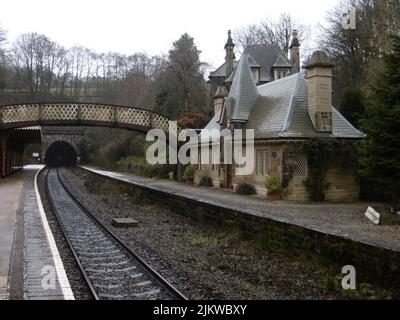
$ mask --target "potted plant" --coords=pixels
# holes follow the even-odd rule
[[[188,184],[192,184],[194,178],[193,169],[191,165],[189,165],[185,167],[183,177],[184,181]]]
[[[266,179],[265,185],[267,189],[267,200],[270,201],[274,201],[278,200],[279,196],[279,194],[282,188],[280,179],[274,176],[268,176]]]

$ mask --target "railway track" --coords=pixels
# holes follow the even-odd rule
[[[85,279],[94,299],[99,300],[153,300],[186,299],[183,295],[145,262],[133,252],[114,234],[91,214],[72,194],[65,185],[59,173],[58,169],[48,168],[45,174],[45,191],[52,210],[58,221],[65,238]]]

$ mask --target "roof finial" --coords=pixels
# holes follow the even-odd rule
[[[295,29],[292,32],[292,38],[289,48],[290,49],[294,47],[300,47],[300,43],[298,37],[298,31],[299,30]]]
[[[231,30],[228,30],[228,36],[227,43],[225,45],[225,49],[227,49],[227,47],[233,48],[234,46],[234,45],[231,35]]]

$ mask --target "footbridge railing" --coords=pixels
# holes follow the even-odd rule
[[[140,108],[127,106],[92,103],[73,103],[67,102],[65,103],[25,103],[0,106],[0,129],[8,129],[41,125],[70,125],[97,126],[116,127],[136,130],[146,132],[151,129],[155,128],[163,130],[165,132],[169,132],[169,118],[156,112]],[[179,126],[176,130],[180,131]]]

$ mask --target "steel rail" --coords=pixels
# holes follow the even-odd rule
[[[93,215],[70,191],[65,184],[62,178],[58,169],[56,169],[58,179],[61,185],[73,202],[107,234],[130,256],[136,261],[140,263],[144,269],[160,282],[173,296],[180,300],[187,300],[187,297],[185,296],[154,269],[141,257],[130,249],[130,247],[123,242],[117,235],[110,230]],[[64,237],[66,238],[69,245],[74,254],[74,258],[76,259],[84,277],[87,282],[92,293],[95,293],[95,298],[100,299],[99,298],[89,278],[83,268],[76,253],[68,239],[63,227],[62,226]],[[48,175],[49,169],[46,173],[46,191],[49,198],[51,198],[48,189]],[[56,214],[55,214],[60,225],[61,225],[61,221]]]
[[[48,176],[51,169],[49,167],[46,172],[45,179],[45,187],[46,197],[48,200],[50,204],[51,210],[56,218],[56,219],[61,230],[64,238],[67,242],[68,246],[72,253],[80,271],[89,289],[92,296],[95,300],[100,300],[94,287],[90,279],[81,263],[75,250],[67,235],[66,231],[58,215],[55,205],[51,196],[50,195],[48,181]]]

